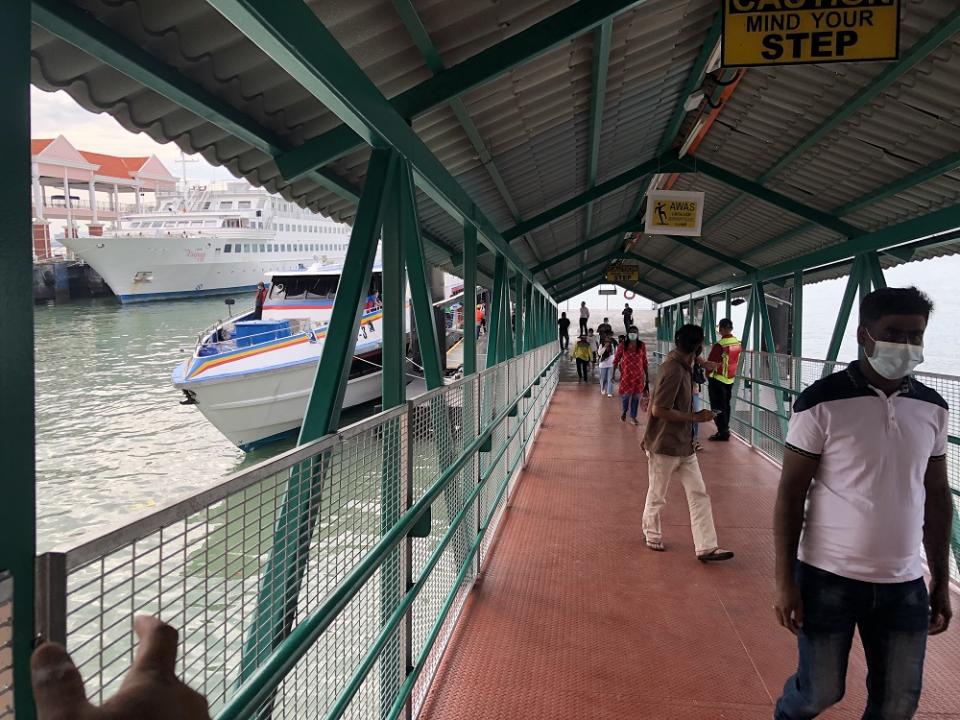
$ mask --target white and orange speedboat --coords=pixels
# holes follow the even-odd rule
[[[216,324],[201,335],[191,356],[173,371],[173,383],[228,440],[245,450],[292,435],[301,426],[323,348],[342,267],[316,265],[304,270],[269,274],[270,288],[260,319],[251,311]],[[375,267],[363,312],[343,407],[356,406],[376,399],[381,396],[382,311],[380,302],[381,268]]]

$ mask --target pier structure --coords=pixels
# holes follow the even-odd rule
[[[197,152],[293,202],[352,225],[350,245],[298,447],[187,497],[41,555],[35,553],[30,255],[17,242],[0,243],[0,330],[5,338],[0,386],[5,481],[0,523],[12,541],[0,543],[0,711],[32,718],[28,657],[38,637],[66,643],[95,702],[115,691],[134,652],[133,615],[154,612],[181,628],[178,673],[206,695],[216,718],[771,717],[779,684],[792,669],[793,640],[773,619],[771,511],[793,398],[842,364],[839,352],[857,298],[884,285],[886,268],[960,250],[959,11],[952,0],[897,3],[898,56],[881,62],[723,68],[721,3],[710,0],[519,0],[503,3],[356,0],[348,4],[278,0],[135,1],[7,0],[0,45],[7,110],[0,139],[14,188],[30,186],[29,84],[64,89],[89,110],[110,113],[125,127]],[[681,324],[700,323],[712,340],[718,319],[745,302],[744,349],[730,420],[735,439],[701,457],[723,539],[738,552],[731,564],[704,568],[692,557],[680,496],[672,495],[667,554],[653,554],[643,547],[638,518],[648,477],[636,427],[622,422],[592,385],[569,383],[571,360],[556,347],[557,304],[612,276],[627,293],[656,303],[658,337],[649,344],[654,372]],[[360,304],[381,238],[384,316],[382,414],[343,428],[339,416],[355,343]],[[462,378],[446,381],[430,275],[436,267],[488,293],[486,353],[478,357],[473,312],[463,314]],[[960,718],[956,678],[960,625],[930,640],[919,718]],[[804,287],[835,276],[848,279],[837,317],[819,318],[834,330],[827,358],[805,358],[802,339]],[[647,199],[664,190],[703,194],[701,227],[663,234],[645,211]],[[948,470],[954,509],[960,496],[960,376],[917,373],[951,404]],[[406,401],[403,305],[408,285],[427,393]],[[863,655],[854,649],[847,698],[825,717],[854,718],[862,714]],[[25,197],[0,199],[0,219],[9,239],[27,234],[32,219]],[[952,579],[960,580],[960,523],[954,522]],[[772,322],[770,304],[790,307]]]

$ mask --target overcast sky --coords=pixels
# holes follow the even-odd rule
[[[62,134],[78,149],[122,156],[156,155],[177,178],[181,177],[180,149],[173,143],[159,144],[147,135],[130,133],[108,114],[93,114],[81,107],[62,90],[51,94],[31,86],[31,138],[53,138]],[[201,155],[188,156],[186,170],[188,179],[192,182],[201,182],[215,180],[235,179],[233,175],[223,168],[211,166]]]

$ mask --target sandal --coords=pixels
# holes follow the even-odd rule
[[[657,552],[664,552],[666,548],[662,542],[663,541],[656,541],[646,540],[646,546],[650,549]]]
[[[701,562],[708,563],[725,561],[734,558],[734,553],[729,550],[725,550],[718,547],[706,552],[697,554],[697,559]]]

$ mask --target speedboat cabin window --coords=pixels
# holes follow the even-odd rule
[[[250,245],[248,244],[244,244],[243,247],[243,252],[247,253],[250,252]]]
[[[251,209],[252,206],[251,201],[238,201],[237,205],[238,209]]]
[[[221,201],[219,207],[220,210],[228,210],[232,209],[233,205],[232,201]]]
[[[231,253],[232,251],[232,245],[230,244],[226,244],[225,243],[223,252],[226,253]]]

